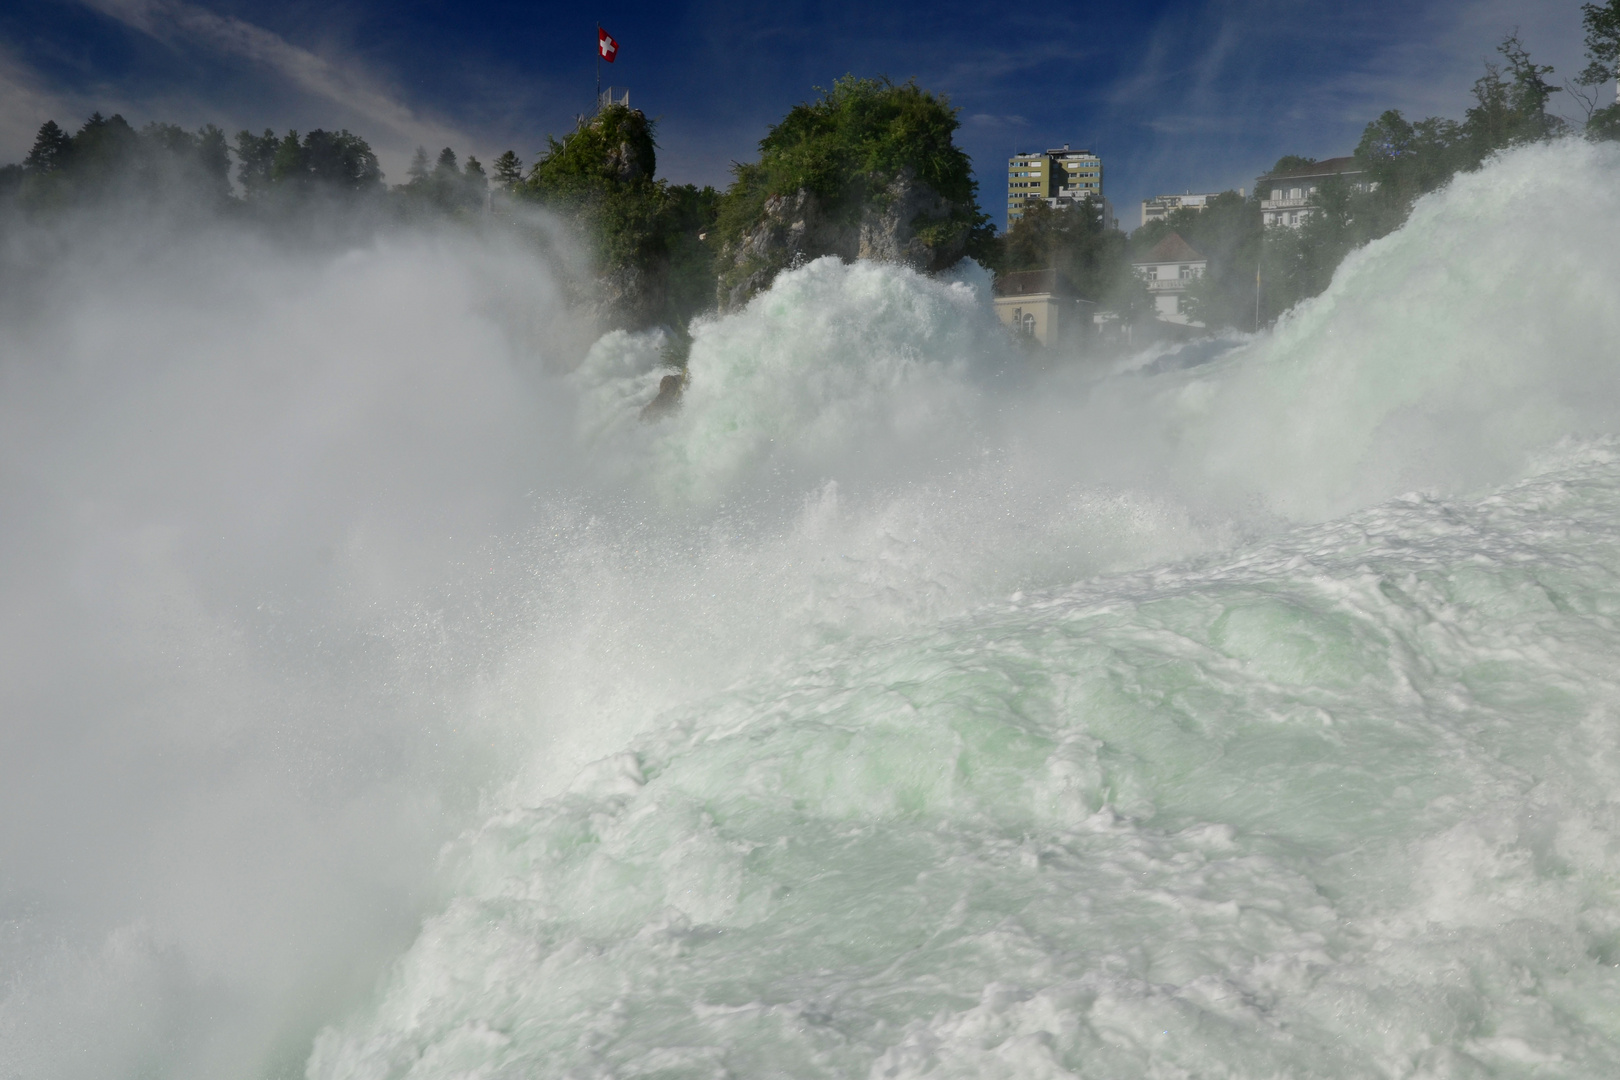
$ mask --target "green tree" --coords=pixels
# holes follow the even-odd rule
[[[335,132],[316,129],[306,135],[301,152],[302,178],[308,185],[334,191],[365,193],[381,190],[383,175],[377,157],[367,142],[345,129]]]
[[[1547,111],[1548,99],[1561,88],[1548,84],[1542,76],[1553,74],[1552,66],[1535,64],[1515,33],[1509,34],[1497,48],[1507,62],[1506,75],[1495,64],[1487,64],[1485,73],[1474,85],[1475,106],[1467,110],[1462,129],[1472,154],[1472,165],[1477,165],[1493,152],[1527,142],[1542,140],[1561,134],[1565,126],[1562,120]]]
[[[43,210],[118,195],[129,198],[208,202],[230,198],[229,165],[223,133],[211,125],[193,133],[173,124],[151,122],[137,132],[120,116],[103,117],[99,112],[93,115],[70,137],[54,120],[43,123],[29,152],[9,184],[15,196],[31,210]]]
[[[152,190],[177,183],[190,185],[203,197],[213,201],[230,197],[229,161],[223,132],[211,124],[194,133],[173,124],[151,122],[141,129],[132,159],[126,165],[136,186]]]
[[[1604,5],[1585,3],[1582,8],[1585,42],[1589,63],[1578,78],[1580,85],[1595,86],[1620,81],[1620,0],[1610,0]]]
[[[209,124],[198,131],[194,152],[195,158],[214,196],[219,199],[231,198],[229,147],[224,132],[214,124]]]
[[[796,106],[760,142],[761,159],[746,194],[787,194],[803,188],[829,202],[875,195],[902,169],[908,169],[946,199],[968,201],[977,195],[968,157],[952,140],[959,120],[945,99],[918,88],[913,82],[898,85],[885,78],[861,79],[845,75],[815,101]]]
[[[1440,118],[1428,118],[1414,123],[1406,120],[1398,110],[1388,110],[1365,128],[1354,154],[1358,163],[1381,192],[1407,200],[1437,189],[1450,179],[1464,161],[1460,154],[1464,134],[1458,123]]]
[[[603,108],[591,121],[580,126],[562,141],[549,136],[547,149],[532,170],[527,186],[532,193],[550,201],[597,197],[614,187],[651,181],[656,171],[656,145],[654,139],[654,124],[639,111],[617,104]]]
[[[552,137],[523,187],[524,195],[557,208],[579,214],[589,222],[596,241],[598,258],[604,267],[629,266],[644,261],[660,244],[655,223],[662,197],[655,184],[656,154],[653,123],[638,110],[617,104],[604,107],[596,116],[562,140]]]
[[[285,196],[305,196],[315,193],[358,195],[382,191],[382,172],[376,156],[366,140],[345,130],[334,132],[315,128],[302,137],[293,129],[278,140],[271,130],[258,137],[244,131],[237,134],[238,177],[250,199],[275,191]]]
[[[494,161],[494,174],[496,182],[504,189],[509,191],[522,181],[523,169],[521,159],[509,148]]]
[[[458,157],[452,148],[443,148],[430,168],[426,151],[419,146],[408,171],[409,181],[396,190],[403,196],[407,212],[414,215],[440,215],[463,216],[481,209],[488,191],[488,182],[481,163],[469,155],[465,170],[459,163]]]
[[[106,118],[96,111],[74,135],[70,158],[72,163],[71,174],[76,185],[82,189],[100,190],[109,187],[124,175],[135,154],[139,139],[133,128],[118,113]]]
[[[1414,200],[1444,185],[1458,169],[1477,161],[1470,152],[1466,134],[1458,123],[1442,118],[1431,118],[1409,123],[1398,110],[1389,110],[1367,126],[1355,151],[1355,159],[1375,186],[1358,201],[1366,238],[1387,234],[1404,222]]]
[[[431,174],[427,153],[424,147],[418,146],[413,155],[412,161],[407,170],[407,175],[410,181],[425,181]]]
[[[447,212],[466,211],[481,206],[484,192],[487,188],[487,180],[475,158],[470,158],[468,169],[464,172],[453,149],[447,147],[442,149],[427,180],[429,187],[427,197],[439,208]]]
[[[1318,163],[1316,158],[1296,155],[1283,155],[1270,170],[1271,174],[1286,172],[1309,167]]]
[[[999,272],[1055,268],[1066,278],[1082,298],[1102,303],[1114,294],[1129,269],[1125,255],[1126,239],[1120,231],[1104,228],[1101,204],[1089,197],[1072,206],[1053,208],[1044,202],[1032,203],[1001,239],[992,267]]]
[[[1554,69],[1534,62],[1516,34],[1509,34],[1498,48],[1505,64],[1489,64],[1473,88],[1474,103],[1461,123],[1433,117],[1411,123],[1395,110],[1387,111],[1365,128],[1354,155],[1372,184],[1354,189],[1337,179],[1320,182],[1312,199],[1312,213],[1301,227],[1267,229],[1256,263],[1262,279],[1262,318],[1267,318],[1326,288],[1342,259],[1350,251],[1401,226],[1417,198],[1446,184],[1457,172],[1478,169],[1491,154],[1516,145],[1553,138],[1565,131],[1566,123],[1548,111],[1549,98],[1559,90],[1546,80]]]
[[[847,229],[857,224],[868,206],[883,206],[895,181],[902,176],[925,184],[950,207],[944,217],[912,222],[917,234],[948,262],[962,253],[993,261],[994,230],[978,206],[970,159],[953,141],[959,118],[947,99],[923,90],[913,82],[897,84],[886,78],[863,79],[845,75],[813,101],[796,105],[759,143],[759,161],[734,167],[734,181],[721,202],[715,236],[729,250],[760,222],[771,199],[796,197],[800,191],[813,198],[831,227]],[[778,268],[737,265],[726,272],[739,280]]]
[[[1587,122],[1586,131],[1588,138],[1601,141],[1620,141],[1620,102],[1608,106],[1594,110]]]
[[[55,172],[67,165],[72,146],[72,138],[52,120],[47,120],[39,129],[34,143],[23,163],[23,167],[30,172],[40,174]]]
[[[1598,88],[1607,89],[1608,84],[1620,82],[1620,0],[1611,0],[1605,5],[1585,4],[1582,9],[1588,64],[1577,79],[1577,83],[1595,91],[1588,100],[1595,104]],[[1606,106],[1594,108],[1588,118],[1586,128],[1588,138],[1620,141],[1620,99]]]
[[[1187,315],[1213,329],[1226,328],[1253,329],[1255,313],[1255,271],[1258,266],[1263,237],[1258,198],[1246,198],[1231,190],[1210,197],[1202,210],[1186,207],[1173,210],[1161,224],[1161,235],[1153,235],[1153,229],[1140,229],[1131,237],[1131,248],[1137,258],[1170,231],[1176,232],[1209,261],[1204,274],[1192,282],[1187,295]]]
[[[463,199],[469,208],[478,209],[483,207],[489,191],[489,182],[482,165],[475,156],[469,155],[464,166],[462,179]]]
[[[655,178],[656,160],[655,126],[642,112],[623,105],[609,105],[560,141],[553,137],[527,178],[513,188],[518,197],[538,202],[578,219],[591,240],[600,277],[597,293],[618,298],[617,318],[632,326],[666,324],[680,332],[690,317],[710,305],[714,294],[713,248],[702,236],[712,230],[719,196],[713,189],[670,185]]]
[[[300,136],[296,130],[290,130],[278,142],[274,156],[271,161],[270,176],[273,184],[298,184],[303,180],[306,172],[306,160]]]
[[[246,130],[239,131],[236,136],[234,152],[238,160],[237,177],[246,195],[251,199],[262,196],[271,187],[273,167],[280,142],[272,130],[266,129],[262,134],[257,136]]]

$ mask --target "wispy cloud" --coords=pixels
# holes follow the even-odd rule
[[[1363,64],[1337,75],[1322,85],[1323,106],[1331,109],[1333,100],[1367,118],[1387,108],[1399,108],[1413,115],[1445,115],[1457,117],[1470,102],[1469,90],[1486,62],[1500,60],[1494,49],[1506,33],[1516,30],[1537,61],[1553,63],[1559,78],[1574,73],[1582,64],[1578,7],[1522,5],[1511,0],[1466,0],[1460,3],[1438,4],[1413,15],[1413,34],[1392,37]]]
[[[1579,4],[1527,5],[1520,0],[1372,0],[1348,6],[1321,0],[1204,0],[1165,9],[1119,70],[1106,94],[1107,120],[1128,148],[1115,175],[1133,186],[1143,177],[1172,190],[1239,186],[1281,153],[1340,154],[1354,147],[1364,125],[1386,109],[1399,107],[1409,115],[1459,116],[1470,102],[1469,89],[1504,34],[1517,28],[1538,61],[1556,64],[1561,75],[1579,66]]]
[[[14,57],[4,47],[0,47],[0,163],[19,160],[32,144],[39,127],[45,120],[56,118],[66,122],[80,111],[78,102],[69,100],[48,89],[32,70]]]
[[[274,32],[234,17],[220,15],[182,0],[81,0],[85,5],[155,39],[170,44],[200,45],[221,55],[243,59],[278,74],[301,91],[337,105],[390,132],[396,139],[412,145],[436,146],[465,140],[448,126],[423,117],[395,97],[352,58],[330,59],[289,41]]]
[[[1017,114],[995,114],[982,112],[969,115],[964,122],[967,126],[979,128],[1020,128],[1029,126],[1029,120],[1024,116]]]

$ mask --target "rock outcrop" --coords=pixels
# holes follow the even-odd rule
[[[620,184],[630,184],[640,180],[652,180],[655,170],[655,150],[651,135],[651,124],[640,109],[632,109],[608,134],[603,147],[603,168],[608,177]],[[603,126],[600,115],[590,126],[599,130]]]
[[[925,272],[941,270],[961,259],[969,237],[975,208],[943,198],[909,169],[903,169],[874,195],[857,204],[828,208],[808,189],[767,198],[757,223],[721,250],[717,301],[723,309],[735,308],[766,287],[779,271],[825,255],[900,263]]]
[[[579,222],[592,250],[593,272],[579,275],[570,291],[577,305],[591,312],[603,326],[636,330],[658,325],[684,326],[693,314],[709,305],[713,292],[712,254],[702,239],[719,196],[711,190],[656,180],[656,148],[653,122],[641,111],[618,103],[605,107],[561,141],[554,138],[516,194],[545,203]]]

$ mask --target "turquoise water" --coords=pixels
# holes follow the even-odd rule
[[[879,642],[813,651],[793,668],[660,717],[655,729],[584,772],[566,795],[495,814],[450,853],[458,897],[427,924],[375,1010],[318,1041],[310,1076],[1606,1076],[1620,1069],[1620,850],[1617,846],[1620,455],[1607,445],[1577,451],[1542,475],[1472,503],[1415,496],[1218,557],[1029,594]]]

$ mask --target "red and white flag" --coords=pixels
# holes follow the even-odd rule
[[[616,40],[599,26],[599,38],[598,47],[601,58],[610,63],[615,61],[619,46]]]

